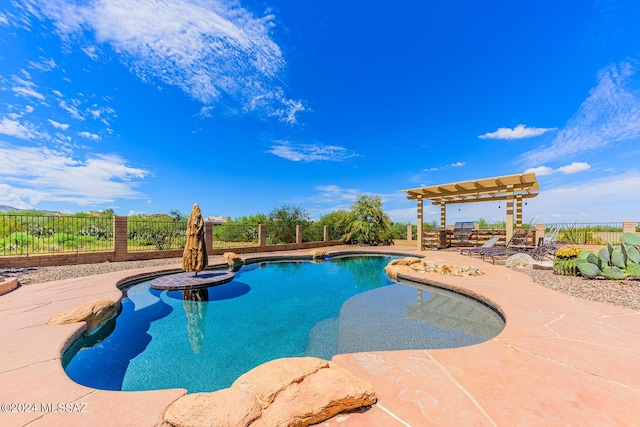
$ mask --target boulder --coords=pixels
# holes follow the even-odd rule
[[[312,357],[275,359],[257,367],[239,377],[230,388],[210,393],[197,393],[184,396],[168,407],[164,415],[164,424],[176,427],[223,426],[280,427],[303,427],[321,422],[342,412],[374,404],[377,399],[371,384],[359,378],[332,362]]]
[[[293,383],[276,396],[272,404],[264,410],[261,418],[265,426],[303,427],[322,422],[342,412],[372,405],[376,402],[376,397],[371,384],[359,378],[342,368],[332,364],[328,367],[320,369],[316,372],[308,376],[298,383]]]
[[[267,407],[274,399],[276,395],[291,384],[300,382],[304,378],[316,372],[322,368],[328,368],[329,362],[322,359],[311,357],[292,357],[290,358],[282,358],[269,361],[253,369],[238,377],[231,387],[249,390],[256,394],[263,407]]]
[[[312,259],[323,259],[327,257],[328,256],[328,252],[326,250],[322,249],[316,249],[312,251],[311,250],[311,255]]]
[[[225,252],[222,257],[224,262],[226,262],[230,267],[239,266],[244,264],[244,260],[234,252]]]
[[[61,313],[51,319],[47,324],[54,325],[70,324],[83,321],[87,323],[87,332],[91,332],[104,324],[112,317],[116,314],[118,306],[116,302],[106,299],[92,301]]]
[[[505,265],[510,268],[523,269],[533,269],[533,265],[537,262],[529,255],[524,253],[519,253],[511,256],[506,260]]]
[[[251,392],[239,389],[225,389],[213,392],[188,394],[178,399],[167,408],[164,415],[164,421],[173,427],[208,427],[212,426],[221,427],[245,427],[261,416],[262,409],[258,400]]]

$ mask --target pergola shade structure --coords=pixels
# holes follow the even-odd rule
[[[418,248],[422,251],[423,202],[428,199],[432,204],[441,206],[441,228],[446,229],[446,205],[451,204],[472,203],[494,201],[506,201],[506,235],[507,241],[513,235],[514,213],[514,200],[516,215],[516,228],[522,228],[522,200],[538,196],[539,187],[535,173],[524,173],[520,174],[473,180],[454,183],[420,187],[401,191],[407,193],[408,200],[416,200],[418,204]]]

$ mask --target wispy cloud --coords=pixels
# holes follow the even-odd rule
[[[439,167],[434,167],[422,169],[422,172],[431,172],[441,170],[450,167],[461,167],[466,165],[466,162],[458,161],[448,165]]]
[[[637,89],[631,88],[631,80],[635,73],[635,67],[629,62],[624,62],[618,65],[613,65],[602,70],[598,74],[598,84],[591,90],[590,94],[564,128],[560,131],[550,146],[526,152],[519,159],[522,164],[529,165],[540,164],[578,154],[588,150],[598,150],[623,142],[637,141],[640,136],[640,100]]]
[[[36,90],[37,86],[31,80],[19,77],[20,76],[12,76],[13,86],[11,89],[17,96],[29,99],[36,99],[42,101],[46,98],[43,94]]]
[[[91,133],[92,132],[90,132],[84,131],[80,132],[77,134],[83,138],[89,139],[95,141],[100,141],[101,139],[101,137],[99,135]]]
[[[116,198],[137,198],[142,196],[133,188],[150,173],[146,170],[127,166],[121,157],[114,155],[97,155],[84,159],[78,159],[68,154],[41,147],[16,147],[0,143],[0,180],[5,181],[0,190],[0,204],[7,204],[17,207],[34,206],[41,201],[70,202],[87,205],[113,202]]]
[[[234,0],[177,0],[169,2],[161,0],[99,0],[79,3],[71,0],[54,0],[46,2],[27,0],[22,7],[25,16],[40,19],[41,15],[53,21],[57,32],[65,40],[78,39],[88,34],[95,36],[95,41],[79,39],[80,49],[93,59],[100,44],[108,44],[140,79],[147,81],[159,81],[178,87],[192,97],[207,105],[231,98],[246,111],[259,109],[288,123],[296,123],[296,113],[306,110],[301,102],[286,98],[280,79],[285,63],[281,50],[269,34],[275,25],[275,15],[269,14],[258,18]]]
[[[532,172],[539,176],[551,175],[556,172],[567,174],[572,174],[585,171],[591,169],[591,165],[587,163],[583,162],[574,162],[568,165],[562,166],[554,170],[553,168],[546,166],[540,166],[532,168],[527,169],[524,173],[528,173]]]
[[[71,125],[67,124],[60,123],[51,119],[48,119],[48,121],[54,128],[64,130],[68,129],[70,126]]]
[[[0,134],[15,137],[23,140],[42,139],[49,139],[50,137],[46,133],[40,132],[29,122],[22,122],[4,117],[0,121]]]
[[[557,128],[542,128],[528,127],[522,123],[513,128],[507,128],[503,127],[493,132],[489,132],[477,137],[481,139],[494,139],[507,140],[528,138],[538,136],[551,131],[557,130]]]
[[[326,161],[341,162],[358,155],[343,147],[330,145],[312,144],[296,144],[286,141],[277,141],[276,144],[270,147],[267,152],[282,158],[293,161],[311,162],[316,161]]]

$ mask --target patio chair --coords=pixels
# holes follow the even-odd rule
[[[531,253],[537,248],[534,246],[529,244],[529,238],[531,234],[531,230],[525,230],[520,229],[514,230],[514,234],[504,247],[494,248],[490,248],[478,251],[480,254],[483,261],[487,255],[490,257],[495,265],[495,258],[502,256],[511,255],[515,253]]]
[[[500,236],[493,236],[482,245],[483,246],[477,247],[466,247],[460,248],[460,254],[464,254],[466,253],[470,256],[474,253],[478,253],[482,252],[482,250],[490,248],[493,248],[494,246],[500,238]]]
[[[555,241],[543,242],[543,243],[537,247],[526,245],[513,245],[508,248],[498,248],[500,249],[484,255],[492,257],[492,263],[495,264],[495,260],[497,257],[510,256],[519,253],[525,253],[531,255],[536,260],[541,261],[547,258],[554,259],[557,248],[557,245]]]

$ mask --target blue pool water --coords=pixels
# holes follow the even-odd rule
[[[227,387],[241,374],[267,361],[281,357],[312,356],[329,359],[335,354],[361,351],[459,347],[486,341],[499,333],[504,327],[503,319],[495,312],[477,301],[440,289],[414,284],[400,284],[389,281],[382,270],[392,258],[382,256],[339,257],[323,263],[301,262],[274,262],[248,265],[239,270],[232,282],[209,289],[207,301],[183,300],[182,292],[152,290],[148,281],[128,287],[120,315],[94,335],[77,342],[67,353],[63,361],[67,374],[77,382],[94,388],[114,390],[143,390],[181,387],[193,392],[216,390]]]

